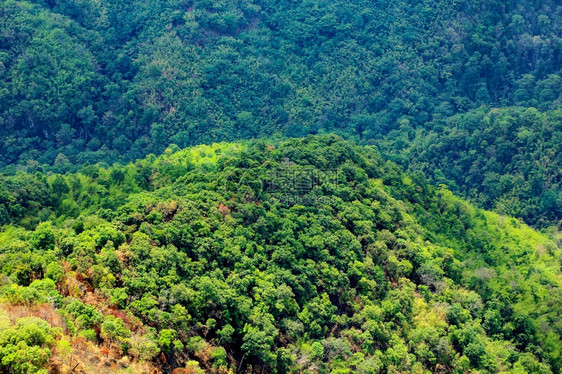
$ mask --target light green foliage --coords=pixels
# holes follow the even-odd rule
[[[31,243],[35,249],[44,250],[53,250],[55,243],[55,237],[49,225],[43,224],[35,230],[31,237]]]
[[[58,263],[56,262],[52,262],[46,266],[45,277],[57,282],[61,281],[64,275],[64,271],[63,267]]]
[[[141,361],[146,361],[151,359],[158,354],[160,350],[157,343],[152,335],[148,334],[133,334],[129,340],[130,348],[129,352],[139,359]]]
[[[172,348],[175,348],[177,344],[176,341],[177,332],[175,330],[171,329],[164,329],[160,331],[158,339],[158,344],[160,345],[161,349],[167,353],[171,352]]]
[[[41,373],[48,373],[44,368],[51,354],[50,349],[55,343],[55,336],[57,333],[57,329],[50,328],[47,322],[36,317],[22,318],[18,319],[13,326],[10,321],[4,314],[0,318],[0,366],[7,372],[18,374]]]
[[[78,300],[65,300],[67,304],[63,310],[68,313],[69,317],[73,319],[75,325],[78,330],[86,330],[99,325],[103,322],[104,318],[102,314],[92,305],[87,305]]]
[[[452,372],[557,372],[561,366],[560,313],[560,237],[555,229],[541,234],[516,219],[479,209],[457,197],[445,187],[433,188],[416,174],[402,174],[395,164],[383,160],[374,148],[358,146],[335,136],[315,136],[273,144],[258,140],[238,146],[227,144],[173,151],[126,166],[92,168],[64,176],[70,187],[74,178],[88,178],[88,191],[107,190],[96,197],[79,188],[75,192],[82,212],[77,218],[53,211],[52,224],[39,226],[33,231],[4,226],[8,237],[0,235],[0,269],[7,279],[0,284],[3,300],[26,305],[49,302],[60,308],[71,333],[97,343],[108,344],[143,362],[164,357],[176,367],[212,371],[295,372],[314,369],[320,372],[361,373],[431,372],[446,367]],[[308,171],[337,170],[337,178],[322,180],[310,190],[298,191],[284,185],[297,200],[289,203],[272,186],[276,172],[287,169],[295,175]],[[75,278],[106,299],[114,314],[102,314],[102,308],[86,302],[85,292],[74,287],[75,296],[63,299],[56,289]],[[61,261],[68,261],[72,271],[62,274]],[[114,170],[120,170],[124,177],[115,176]]]
[[[125,328],[123,321],[119,317],[115,317],[111,315],[107,315],[109,316],[105,316],[103,323],[101,325],[101,337],[109,342],[121,343],[125,342],[125,339],[129,337],[130,331]]]

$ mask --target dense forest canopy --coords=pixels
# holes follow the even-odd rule
[[[545,111],[559,106],[562,89],[562,8],[554,1],[368,1],[362,0],[308,1],[239,1],[175,0],[171,1],[45,0],[24,1],[2,0],[0,13],[0,164],[9,170],[75,171],[83,164],[128,162],[152,153],[159,154],[172,143],[182,146],[273,135],[290,136],[334,132],[369,144],[395,130],[408,134],[420,128],[431,130],[449,124],[452,116],[480,107],[520,106]],[[546,227],[561,219],[562,195],[554,196],[557,213],[540,213]],[[526,222],[537,224],[539,216]],[[527,219],[525,207],[519,216]]]
[[[26,207],[0,235],[1,301],[7,306],[0,335],[1,352],[42,352],[28,367],[53,369],[68,361],[69,351],[85,371],[117,364],[139,370],[185,368],[186,372],[319,372],[323,373],[472,372],[558,373],[561,365],[561,236],[540,234],[515,219],[477,209],[443,189],[429,186],[420,173],[404,175],[395,164],[383,160],[375,149],[360,147],[330,135],[272,144],[261,141],[196,147],[180,151],[168,149],[163,157],[150,157],[125,167],[102,168],[90,166],[73,175],[26,175],[25,185],[35,186]],[[8,209],[21,197],[20,175],[5,180],[5,199],[14,199]],[[7,354],[0,364],[4,370],[21,373],[24,357]],[[58,323],[50,326],[35,317],[18,318],[18,305]],[[25,338],[29,329],[42,338]],[[289,171],[292,179],[279,177],[281,171]],[[96,352],[103,352],[96,361],[90,357]],[[327,178],[311,178],[319,172]],[[132,361],[117,361],[127,355]],[[45,221],[37,226],[37,216]]]
[[[562,226],[562,110],[558,109],[541,113],[536,108],[511,107],[491,110],[482,108],[451,117],[441,123],[414,131],[393,130],[387,137],[379,137],[377,143],[386,153],[389,158],[412,170],[420,170],[436,184],[444,184],[462,193],[481,206],[498,212],[522,218],[528,223],[543,228],[553,225]]]
[[[560,373],[562,364],[562,6],[556,0],[165,0],[0,0],[0,373],[152,373],[195,374],[204,373]]]

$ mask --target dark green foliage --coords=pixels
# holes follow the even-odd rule
[[[290,137],[330,132],[383,147],[386,155],[413,170],[423,170],[436,185],[444,183],[482,207],[515,216],[538,228],[562,224],[559,111],[562,57],[562,8],[554,0],[455,2],[441,0],[378,2],[364,0],[304,1],[247,0],[240,2],[179,1],[149,2],[136,0],[126,3],[86,0],[71,4],[37,0],[20,1],[2,0],[0,24],[5,31],[0,38],[0,170],[13,174],[18,170],[62,173],[97,163],[129,162],[151,153],[159,154],[171,144],[182,146],[276,135]],[[68,187],[52,179],[48,200],[41,201],[42,210],[28,216],[28,228],[49,217],[54,210],[77,217],[81,202],[63,197]],[[25,191],[13,197],[6,194],[0,182],[0,224],[31,210],[27,201],[35,191]],[[148,188],[152,171],[140,168],[134,177],[141,188]],[[126,182],[122,169],[115,168],[107,178],[118,184]],[[94,168],[83,173],[94,178]]]
[[[410,129],[484,104],[498,106],[511,105],[532,106],[544,111],[558,104],[561,85],[562,48],[559,18],[561,9],[554,0],[452,3],[444,0],[377,2],[363,0],[303,1],[248,0],[240,2],[181,1],[149,2],[138,0],[125,3],[88,0],[70,4],[38,0],[24,1],[2,0],[1,28],[11,31],[0,39],[0,65],[1,161],[5,164],[18,163],[32,170],[43,167],[61,171],[79,164],[133,160],[150,152],[160,152],[172,142],[182,147],[198,143],[280,134],[295,136],[331,131],[367,140],[398,128]]]
[[[419,170],[432,179],[435,184],[445,184],[488,209],[524,219],[529,224],[543,228],[553,225],[562,227],[562,151],[562,113],[559,109],[542,113],[533,108],[514,108],[492,109],[483,108],[442,121],[428,122],[428,129],[417,133],[414,139],[396,130],[381,145],[390,158],[413,170]]]

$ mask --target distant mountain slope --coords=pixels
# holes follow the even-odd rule
[[[163,157],[150,156],[131,165],[108,168],[89,166],[78,173],[63,175],[22,174],[2,180],[3,218],[14,223],[3,226],[0,235],[1,298],[8,317],[21,305],[58,323],[60,333],[34,318],[6,324],[0,315],[0,356],[12,351],[25,337],[23,326],[43,338],[21,342],[43,353],[33,366],[55,369],[70,342],[79,360],[87,360],[94,343],[108,365],[151,364],[166,372],[183,367],[185,372],[316,372],[320,373],[473,372],[556,373],[560,372],[561,234],[542,235],[514,219],[474,208],[445,189],[434,189],[415,175],[402,174],[394,163],[384,161],[372,147],[361,147],[330,135],[278,143],[260,141],[167,150]],[[19,356],[2,356],[2,370],[16,371]]]
[[[554,1],[390,1],[205,1],[148,1],[38,0],[33,2],[2,0],[0,22],[4,31],[0,36],[0,118],[0,161],[5,165],[16,163],[33,170],[37,163],[63,171],[84,163],[130,161],[151,152],[160,153],[172,142],[181,146],[278,134],[293,136],[329,131],[369,139],[399,127],[414,128],[434,119],[446,118],[486,103],[491,106],[520,105],[548,109],[560,104],[562,55],[561,30],[562,8]]]
[[[416,132],[396,130],[384,138],[380,137],[376,142],[389,158],[412,170],[420,170],[436,184],[444,183],[485,208],[495,210],[500,213],[519,217],[534,226],[544,228],[552,225],[562,228],[562,113],[560,109],[541,113],[534,108],[511,107],[496,109],[481,108],[440,121],[434,121]]]

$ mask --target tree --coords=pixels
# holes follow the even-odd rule
[[[139,361],[144,362],[150,360],[157,355],[160,351],[157,343],[152,335],[148,334],[142,334],[136,333],[132,334],[129,340],[130,348],[129,352],[135,356]]]
[[[101,326],[101,337],[110,343],[123,343],[130,336],[130,332],[125,326],[122,319],[119,318],[112,315],[106,315]]]
[[[17,319],[16,325],[0,330],[0,366],[11,373],[22,374],[47,372],[43,368],[47,364],[48,360],[51,355],[50,348],[55,342],[55,335],[58,331],[49,327],[46,321],[33,317]]]
[[[51,188],[54,194],[56,199],[61,199],[62,195],[67,194],[70,190],[65,178],[60,175],[57,175],[51,184]]]
[[[177,332],[172,329],[164,329],[160,331],[158,338],[158,343],[163,352],[170,354],[174,349],[182,351],[183,347],[182,342],[174,338],[178,337],[177,336]]]
[[[55,246],[55,237],[49,224],[41,224],[38,228],[32,235],[31,242],[34,248],[38,250],[53,250]]]
[[[265,313],[261,310],[255,307],[250,318],[250,322],[245,324],[243,330],[242,346],[241,347],[244,352],[249,355],[257,358],[264,363],[272,365],[276,357],[273,352],[273,345],[279,332],[274,326],[273,317],[269,314]]]

